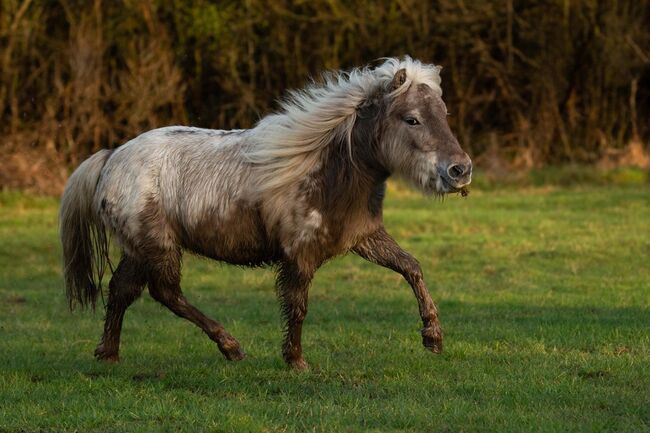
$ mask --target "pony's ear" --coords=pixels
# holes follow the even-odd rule
[[[402,68],[396,72],[389,88],[391,92],[397,89],[403,85],[405,83],[407,74],[406,73],[406,69]]]

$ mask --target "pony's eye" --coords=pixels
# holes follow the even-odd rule
[[[421,124],[420,123],[416,118],[412,117],[405,117],[403,120],[409,125],[413,126]]]

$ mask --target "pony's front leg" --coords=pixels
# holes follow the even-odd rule
[[[281,304],[281,310],[286,322],[285,337],[283,343],[282,350],[283,358],[291,368],[298,370],[304,370],[308,368],[308,364],[304,359],[302,352],[301,341],[301,337],[302,325],[307,313],[308,295],[308,290],[313,276],[313,272],[308,272],[302,269],[294,263],[286,262],[280,266],[277,278],[277,286]]]
[[[417,260],[401,248],[391,236],[382,227],[353,248],[354,252],[368,261],[393,270],[401,274],[411,286],[418,302],[420,315],[424,326],[421,332],[424,346],[436,354],[442,352],[443,333],[439,323],[437,307],[433,301],[425,285],[421,268]]]

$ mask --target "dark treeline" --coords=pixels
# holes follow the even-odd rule
[[[0,125],[2,153],[35,150],[55,155],[69,166],[101,147],[114,147],[145,130],[174,123],[219,128],[248,127],[275,106],[275,101],[287,88],[299,87],[320,71],[362,65],[381,57],[407,54],[443,66],[443,87],[451,115],[450,121],[461,142],[476,156],[493,150],[508,158],[528,158],[536,163],[591,162],[609,150],[621,148],[634,140],[647,143],[650,135],[650,7],[648,1],[508,0],[444,0],[428,2],[420,0],[347,1],[337,0],[286,1],[280,0],[207,1],[158,0],[106,1],[97,0],[2,0],[0,10]]]

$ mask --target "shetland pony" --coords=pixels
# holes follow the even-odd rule
[[[383,229],[382,210],[386,181],[392,174],[406,179],[425,194],[441,195],[462,190],[471,180],[472,162],[449,129],[438,67],[406,57],[386,59],[381,65],[325,74],[320,82],[289,93],[277,112],[262,118],[253,129],[224,131],[175,126],[148,131],[116,149],[98,151],[79,166],[67,182],[60,209],[60,232],[63,249],[65,285],[70,306],[94,306],[108,259],[108,238],[115,238],[123,253],[110,279],[103,336],[94,354],[99,359],[117,362],[123,314],[147,286],[151,296],[179,316],[197,325],[214,341],[227,360],[240,360],[245,356],[237,340],[217,321],[208,317],[187,301],[180,287],[181,258],[184,250],[230,264],[249,266],[273,266],[277,271],[277,288],[286,325],[282,355],[292,368],[307,369],[301,347],[301,328],[307,312],[308,287],[316,270],[327,260],[351,251],[367,260],[400,273],[413,289],[424,326],[421,332],[424,346],[436,353],[441,351],[443,336],[436,307],[427,290],[419,263]]]

